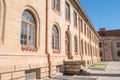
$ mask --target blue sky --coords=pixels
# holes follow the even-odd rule
[[[84,10],[87,14],[91,21],[97,31],[100,30],[98,29],[104,27],[108,30],[116,29],[120,29],[120,0],[79,0],[81,5],[82,5],[82,6]]]

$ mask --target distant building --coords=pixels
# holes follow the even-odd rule
[[[101,37],[99,45],[100,49],[100,52],[101,60],[106,61],[120,61],[120,30],[105,30],[105,28],[101,28],[99,32],[98,30],[98,32]]]

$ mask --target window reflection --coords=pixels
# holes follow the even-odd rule
[[[54,27],[53,25],[52,30],[52,49],[58,50],[59,48],[59,36],[58,31],[55,25]]]
[[[31,13],[27,11],[24,11],[22,15],[22,19],[21,30],[21,43],[22,45],[33,46],[35,45],[35,22],[33,17]]]

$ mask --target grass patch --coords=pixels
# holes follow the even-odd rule
[[[105,69],[109,63],[110,62],[98,62],[100,63],[96,63],[88,66],[88,68],[97,69]]]

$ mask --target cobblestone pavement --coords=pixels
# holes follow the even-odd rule
[[[105,71],[96,70],[92,70],[90,76],[95,76],[100,78],[100,80],[120,80],[120,62],[110,62],[105,70]]]

